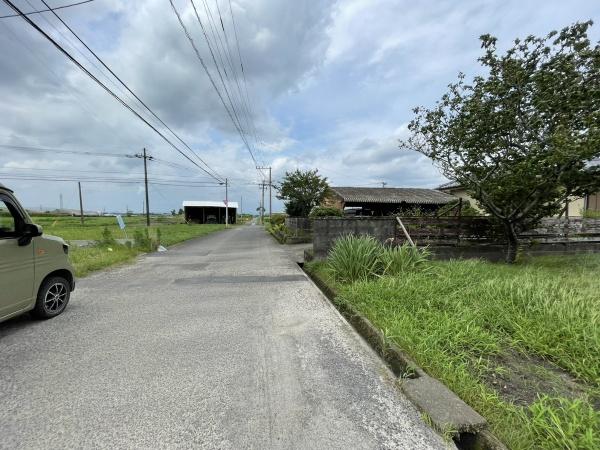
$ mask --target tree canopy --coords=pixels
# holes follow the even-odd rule
[[[323,201],[327,195],[329,190],[329,186],[326,178],[319,175],[317,169],[304,171],[297,169],[292,172],[286,172],[285,176],[280,184],[276,186],[279,193],[277,199],[284,200],[286,213],[292,217],[308,217],[312,209]]]
[[[471,191],[473,196],[489,214],[503,225],[508,242],[507,259],[511,263],[516,257],[518,231],[534,226],[541,218],[559,213],[570,196],[581,196],[600,188],[600,167],[593,162],[600,157],[600,43],[592,44],[588,37],[589,22],[575,24],[541,38],[533,36],[517,40],[503,55],[497,49],[497,39],[489,35],[481,36],[483,55],[479,59],[486,73],[467,83],[461,73],[457,82],[449,85],[449,91],[430,109],[419,107],[415,109],[415,117],[408,126],[413,135],[406,141],[401,141],[401,147],[415,150],[431,158],[447,178],[458,182]]]

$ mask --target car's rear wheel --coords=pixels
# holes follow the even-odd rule
[[[66,307],[70,298],[70,286],[68,281],[61,277],[51,277],[43,282],[39,289],[35,306],[32,312],[36,317],[43,319],[48,319],[56,316],[62,313]]]

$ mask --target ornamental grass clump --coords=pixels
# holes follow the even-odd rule
[[[382,246],[376,239],[371,236],[361,236],[347,235],[336,240],[328,256],[328,267],[335,280],[344,283],[350,283],[356,281],[369,279],[377,275],[380,263],[379,258],[382,250]]]
[[[429,271],[431,267],[429,263],[431,256],[431,252],[426,248],[417,248],[406,243],[401,246],[389,247],[383,247],[379,256],[381,275],[387,275],[394,276],[409,272],[418,271],[425,272]]]
[[[397,247],[384,246],[372,236],[355,236],[351,234],[337,239],[328,256],[328,268],[335,280],[344,283],[352,283],[358,281],[363,281],[371,278],[385,276],[396,276],[412,272],[429,272],[431,268],[429,261],[432,253],[426,248],[413,247],[407,244]]]

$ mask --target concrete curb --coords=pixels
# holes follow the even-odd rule
[[[389,342],[381,331],[350,305],[335,301],[336,292],[331,288],[319,277],[306,271],[305,273],[339,311],[342,315],[382,358],[395,375],[399,377],[398,385],[407,398],[430,420],[434,428],[443,433],[451,430],[456,433],[455,442],[460,449],[507,450],[506,446],[489,431],[487,421],[441,382],[429,376],[404,352],[396,345]]]

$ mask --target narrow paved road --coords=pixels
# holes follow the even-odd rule
[[[50,321],[36,322],[25,316],[0,325],[0,448],[232,448],[280,449],[445,448],[444,442],[421,421],[418,413],[396,388],[390,372],[312,285],[286,253],[260,227],[250,226],[227,231],[183,244],[167,252],[148,255],[135,264],[81,279],[66,313]]]

